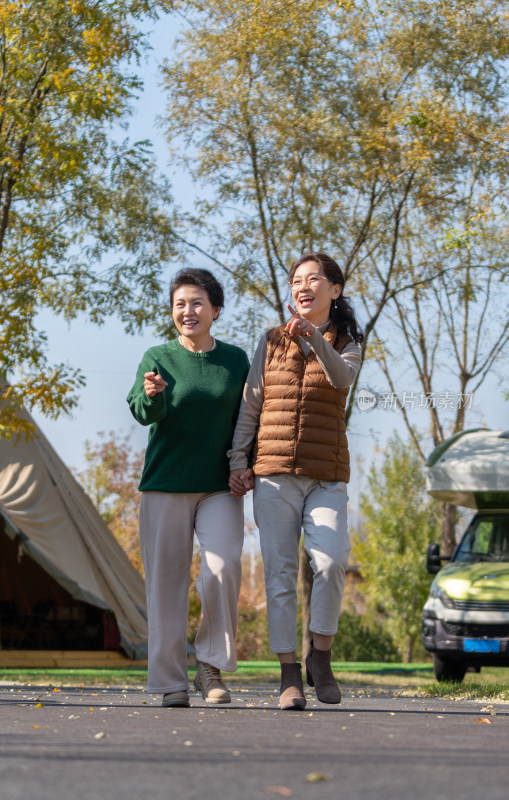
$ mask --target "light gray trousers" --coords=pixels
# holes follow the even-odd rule
[[[255,477],[254,502],[254,516],[259,530],[266,585],[268,626],[272,652],[281,653],[297,651],[297,582],[299,566],[299,543],[302,529],[304,534],[304,546],[309,555],[314,578],[311,599],[311,615],[310,630],[316,634],[335,635],[337,628],[350,546],[347,524],[347,505],[348,499],[345,482],[320,481],[299,475],[280,474],[271,476],[259,476]]]
[[[190,569],[193,551],[193,533],[197,535],[201,553],[201,566],[197,585],[202,607],[200,624],[195,643],[197,659],[225,671],[235,671],[237,667],[234,644],[237,622],[237,606],[240,588],[243,535],[243,501],[227,492],[209,493],[181,493],[143,492],[140,510],[140,543],[145,572],[149,638],[148,643],[148,674],[147,691],[165,693],[188,689],[187,656],[187,627],[189,608]]]

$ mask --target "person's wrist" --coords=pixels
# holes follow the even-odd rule
[[[230,465],[230,472],[233,472],[241,470],[246,470],[248,467],[247,461],[245,464],[240,464]]]

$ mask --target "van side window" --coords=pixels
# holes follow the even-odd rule
[[[504,514],[491,517],[479,517],[473,520],[458,548],[455,560],[462,561],[486,560],[509,561],[509,515]]]
[[[493,520],[481,520],[477,526],[475,532],[475,541],[474,546],[470,548],[475,552],[481,554],[487,554],[490,550],[490,546],[493,530]]]

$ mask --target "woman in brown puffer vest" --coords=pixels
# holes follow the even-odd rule
[[[289,305],[291,321],[268,332],[260,341],[247,379],[229,458],[231,492],[239,497],[254,485],[254,516],[259,529],[267,596],[267,611],[272,652],[278,653],[282,672],[279,704],[282,709],[303,709],[306,703],[303,689],[301,664],[296,661],[297,585],[301,528],[314,575],[311,599],[312,646],[306,660],[307,681],[323,703],[340,703],[341,695],[331,669],[331,643],[337,628],[350,545],[347,527],[347,483],[349,479],[349,457],[345,426],[345,407],[349,388],[354,381],[361,363],[360,343],[364,340],[348,299],[341,295],[346,281],[336,261],[323,253],[308,253],[293,263],[288,276],[295,308]],[[248,465],[252,451],[252,470]]]

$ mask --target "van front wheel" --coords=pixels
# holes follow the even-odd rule
[[[438,682],[447,681],[462,682],[466,672],[466,666],[462,662],[451,659],[440,657],[434,652],[433,657],[434,674]]]

